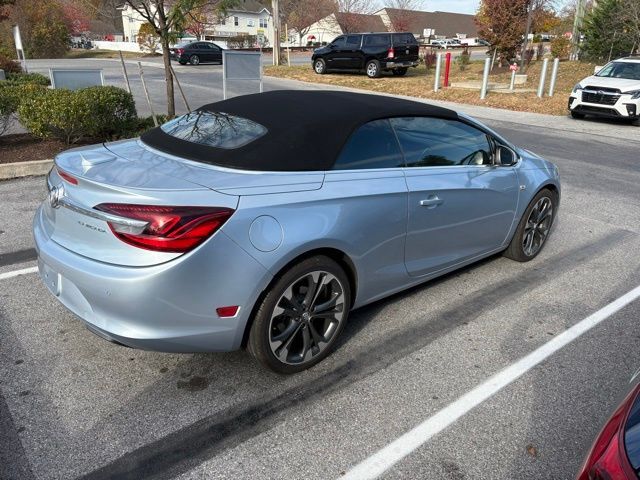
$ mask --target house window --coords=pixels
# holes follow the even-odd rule
[[[237,16],[232,17],[234,18],[234,24],[235,26],[239,26],[239,17]]]
[[[254,27],[254,19],[248,18],[247,21],[247,27]]]
[[[260,18],[259,23],[260,28],[268,28],[268,19],[266,18]]]

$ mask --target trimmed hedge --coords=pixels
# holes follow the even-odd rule
[[[50,81],[48,77],[38,73],[28,73],[17,72],[13,73],[8,73],[6,83],[11,84],[32,84],[46,86],[50,85]]]
[[[46,87],[36,84],[25,83],[19,84],[14,84],[6,82],[0,82],[0,135],[6,132],[13,123],[15,119],[16,113],[22,101],[29,98],[38,96],[46,90]]]
[[[63,89],[45,89],[39,94],[35,94],[22,100],[18,108],[18,115],[21,124],[35,135],[45,138],[55,137],[64,140],[67,144],[74,143],[84,138],[89,138],[101,141],[111,140],[135,134],[138,121],[133,96],[121,88],[108,86],[106,87],[90,87],[74,91]]]

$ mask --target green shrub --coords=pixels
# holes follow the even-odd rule
[[[35,95],[21,101],[18,110],[19,119],[22,125],[36,135],[44,138],[53,137],[62,139],[68,144],[77,142],[85,137],[101,141],[110,140],[135,134],[137,123],[137,117],[133,96],[121,88],[110,87],[91,87],[74,91],[64,89],[44,90],[41,95]]]
[[[48,77],[38,73],[28,73],[17,72],[7,75],[7,82],[14,84],[32,84],[46,86],[50,85],[50,81]]]
[[[21,102],[24,100],[38,95],[45,90],[44,86],[33,84],[14,84],[7,82],[0,82],[0,135],[6,132],[9,127],[13,124],[16,114]]]
[[[102,87],[98,86],[81,89],[74,93],[80,98],[80,103],[90,110],[91,120],[86,128],[85,136],[106,140],[126,136],[135,132],[137,124],[137,114],[133,97],[130,93],[120,88],[111,86]]]
[[[468,66],[470,62],[470,56],[469,51],[466,49],[461,52],[461,54],[457,57],[456,57],[455,61],[461,71],[465,71]]]
[[[152,115],[147,117],[139,117],[137,121],[136,132],[138,136],[149,130],[155,127]],[[160,114],[161,115],[156,115],[157,121],[160,126],[168,120],[168,116]]]

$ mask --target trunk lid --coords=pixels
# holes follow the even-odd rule
[[[176,258],[183,253],[153,251],[129,245],[115,236],[105,219],[95,217],[100,214],[95,207],[105,203],[163,206],[187,206],[237,208],[238,196],[217,192],[190,180],[188,166],[172,165],[174,169],[168,169],[154,154],[137,150],[138,160],[134,161],[125,159],[114,154],[102,145],[66,151],[56,157],[54,166],[47,179],[50,192],[39,213],[43,229],[53,241],[77,254],[106,263],[135,267],[159,264]],[[64,197],[63,202],[56,202],[55,195]],[[64,175],[69,177],[65,180],[60,173]]]
[[[236,209],[241,195],[263,195],[319,189],[324,181],[324,172],[262,172],[231,170],[182,159],[155,150],[136,139],[73,149],[62,153],[55,158],[55,167],[48,176],[49,189],[61,187],[65,200],[72,206],[65,205],[54,208],[48,200],[40,211],[44,229],[55,242],[68,249],[83,256],[107,263],[130,266],[149,266],[171,260],[183,254],[148,250],[125,243],[112,232],[107,221],[95,217],[96,206],[107,203],[164,206],[217,207]],[[74,184],[60,176],[60,171],[69,175],[78,182]]]

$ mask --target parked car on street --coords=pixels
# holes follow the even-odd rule
[[[569,98],[568,107],[572,118],[581,119],[588,115],[598,117],[627,119],[636,125],[640,125],[640,56],[634,56],[617,59],[607,64],[594,75],[588,77],[576,84]]]
[[[134,139],[77,148],[59,154],[47,179],[49,196],[36,213],[33,226],[40,276],[51,293],[101,338],[131,347],[172,352],[225,351],[246,347],[264,366],[283,373],[294,373],[314,365],[329,354],[346,323],[350,311],[500,252],[521,263],[536,258],[546,243],[559,206],[560,184],[557,166],[515,145],[479,122],[448,109],[397,98],[337,91],[279,91],[237,97],[210,104],[174,119]]]
[[[315,50],[312,56],[312,64],[314,71],[318,74],[323,74],[331,70],[365,71],[368,77],[376,78],[386,71],[390,71],[397,76],[405,75],[410,67],[416,67],[419,63],[419,46],[412,33],[359,33],[339,36],[326,46]]]
[[[442,49],[455,48],[463,46],[459,39],[437,39],[432,41],[430,45],[435,48]]]
[[[189,63],[193,65],[197,65],[201,63],[217,63],[222,64],[222,48],[214,43],[202,41],[195,42],[179,44],[172,48],[170,48],[170,58],[179,62],[180,64],[185,65]]]
[[[615,411],[602,429],[594,443],[576,480],[638,480],[640,470],[640,384],[638,384]]]

